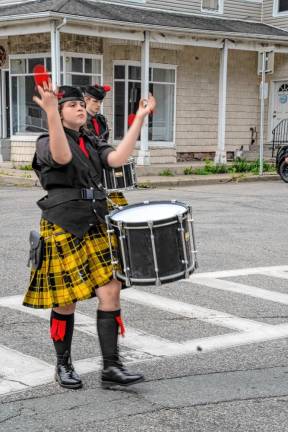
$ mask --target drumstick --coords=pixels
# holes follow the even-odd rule
[[[44,82],[46,82],[48,86],[48,84],[50,77],[49,73],[46,70],[44,65],[42,64],[38,64],[37,66],[36,64],[33,70],[34,79],[37,89],[37,86],[39,86],[43,87]]]

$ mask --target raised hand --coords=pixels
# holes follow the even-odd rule
[[[142,98],[139,103],[139,107],[137,111],[136,115],[143,118],[147,115],[152,114],[156,107],[156,99],[151,95],[153,94],[149,93],[148,99]]]
[[[33,96],[33,101],[36,103],[48,114],[49,112],[58,111],[58,104],[57,89],[54,93],[51,80],[49,78],[48,82],[43,82],[42,86],[37,85],[38,92],[40,96],[41,97],[35,96]]]

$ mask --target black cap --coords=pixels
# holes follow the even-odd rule
[[[111,90],[111,87],[109,86],[101,86],[97,84],[93,85],[95,86],[87,86],[85,89],[85,95],[88,96],[95,98],[97,100],[102,101],[105,97],[107,93],[107,92]]]
[[[76,87],[70,86],[62,86],[59,88],[58,95],[58,103],[61,104],[67,101],[74,101],[72,100],[85,102],[84,99],[83,95],[80,89]]]

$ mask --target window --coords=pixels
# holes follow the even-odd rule
[[[47,125],[46,115],[38,105],[32,99],[36,93],[33,73],[33,69],[36,64],[43,64],[49,73],[51,70],[51,57],[38,55],[40,56],[30,58],[25,58],[20,56],[17,58],[10,58],[11,97],[12,107],[11,113],[12,127],[12,134],[27,132],[38,133],[48,128]]]
[[[203,12],[218,13],[223,13],[223,0],[202,0],[202,6],[201,8]]]
[[[278,12],[284,12],[288,11],[288,0],[278,0]]]
[[[47,130],[47,121],[45,113],[32,99],[35,94],[35,87],[33,73],[34,66],[37,64],[43,64],[49,73],[51,70],[51,58],[49,54],[37,54],[39,55],[21,56],[10,56],[11,98],[11,118],[12,134],[25,134],[38,133]],[[61,84],[80,86],[84,86],[102,82],[102,60],[101,56],[96,56],[65,53],[61,56]]]
[[[61,65],[61,81],[63,84],[63,78],[65,75],[65,84],[69,85],[78,86],[82,86],[91,85],[96,83],[101,84],[102,80],[102,61],[100,56],[95,56],[81,55],[69,53],[64,53],[62,58]]]
[[[175,94],[176,68],[172,66],[166,66],[156,65],[150,67],[149,74],[149,90],[157,98],[157,108],[155,113],[149,117],[148,125],[149,141],[159,144],[170,143],[174,143],[174,132],[175,126],[174,122],[175,104]],[[114,139],[118,140],[122,139],[132,121],[134,115],[137,111],[141,94],[141,66],[133,64],[114,64]]]

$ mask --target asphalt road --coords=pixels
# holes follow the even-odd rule
[[[95,318],[95,300],[83,302],[76,307],[83,320],[76,325],[73,344],[73,360],[82,374],[84,389],[77,391],[70,391],[59,388],[53,382],[54,351],[48,336],[48,315],[40,315],[21,307],[21,299],[28,283],[29,271],[26,266],[29,230],[38,228],[40,213],[34,202],[44,194],[37,188],[11,188],[3,186],[0,190],[0,230],[1,234],[0,269],[0,431],[54,432],[131,431],[260,432],[288,431],[288,329],[287,184],[275,182],[247,183],[135,191],[126,193],[130,202],[177,199],[192,204],[194,216],[199,268],[189,281],[183,281],[157,287],[133,288],[123,291],[122,306],[127,327],[127,340],[122,340],[122,352],[129,367],[143,372],[147,378],[144,383],[119,391],[102,390],[99,383],[99,349],[96,337],[91,328]]]

